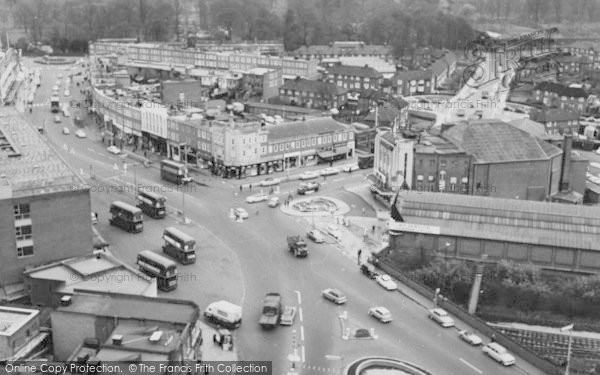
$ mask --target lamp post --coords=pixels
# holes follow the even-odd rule
[[[344,356],[342,355],[325,355],[325,358],[330,361],[339,361],[340,363],[340,375],[343,375],[344,363]]]
[[[286,374],[290,375],[294,375],[298,374],[298,372],[296,368],[296,364],[301,362],[302,360],[298,353],[297,347],[296,336],[296,330],[292,330],[292,352],[287,356],[287,360],[291,363],[291,368],[289,372]]]
[[[572,332],[574,327],[574,323],[568,325],[561,328],[560,329],[561,332],[565,332],[568,331],[569,333],[568,349],[567,354],[567,361],[565,371],[565,375],[569,375],[570,364],[570,360],[572,348]]]

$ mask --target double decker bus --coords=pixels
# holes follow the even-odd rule
[[[121,228],[129,232],[137,233],[142,232],[143,226],[142,211],[138,208],[132,205],[119,201],[115,201],[110,205],[110,209],[109,211],[112,216],[109,220],[110,224]]]
[[[188,176],[188,171],[187,167],[183,164],[170,160],[162,160],[160,168],[161,172],[161,178],[168,181],[172,182],[178,185],[186,184],[192,181],[192,178]]]
[[[60,108],[60,104],[59,97],[57,96],[52,96],[50,100],[51,104],[51,111],[52,113],[56,113],[59,112]]]
[[[174,290],[177,286],[177,270],[176,263],[165,257],[149,250],[144,250],[138,253],[136,263],[141,271],[148,275],[157,279],[157,286],[160,290],[167,291]]]
[[[194,263],[196,259],[195,252],[195,244],[196,242],[194,238],[179,230],[173,227],[167,227],[163,233],[163,238],[165,242],[162,248],[164,253],[184,264],[190,264]]]
[[[162,195],[147,191],[139,190],[137,196],[137,207],[141,209],[143,213],[155,219],[160,219],[166,217],[166,198]]]

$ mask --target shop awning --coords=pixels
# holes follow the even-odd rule
[[[342,155],[347,153],[347,147],[345,146],[343,147],[339,147],[334,150],[318,151],[317,153],[318,157],[324,159],[328,159],[334,157],[338,155]]]

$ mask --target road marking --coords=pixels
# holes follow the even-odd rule
[[[299,311],[299,318],[300,322],[303,322],[303,316],[302,309],[300,306]]]
[[[300,335],[301,341],[304,341],[304,329],[303,325],[301,325],[300,330]]]
[[[303,344],[301,347],[301,354],[302,362],[305,362],[305,347]]]
[[[297,294],[298,304],[301,304],[301,292],[297,290],[294,292]]]
[[[461,358],[459,358],[460,361],[471,368],[479,374],[483,374],[483,372],[477,368],[476,367],[465,360]]]

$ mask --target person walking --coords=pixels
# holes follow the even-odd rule
[[[372,227],[372,232],[374,236],[376,228],[376,227],[374,224]]]
[[[360,265],[361,263],[361,261],[362,249],[359,249],[357,255],[357,264]]]
[[[241,184],[239,187],[240,192],[242,192],[243,188],[243,187]]]

